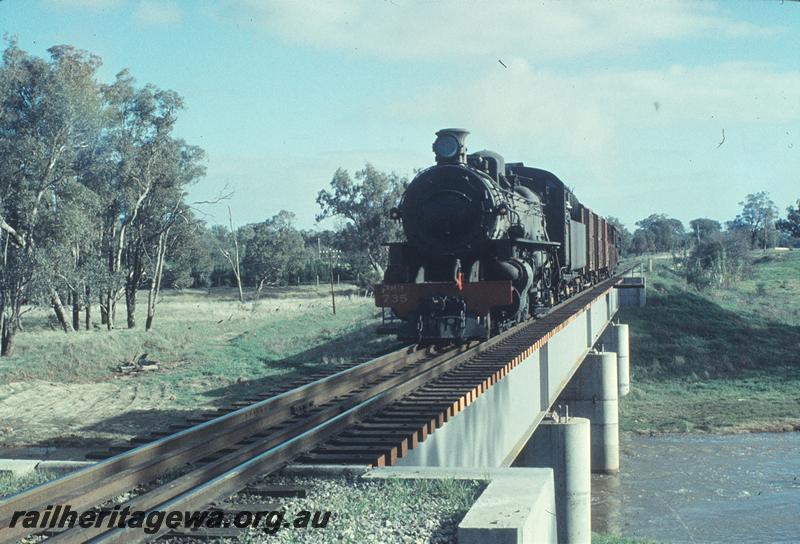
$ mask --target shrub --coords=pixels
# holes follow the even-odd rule
[[[686,278],[688,283],[700,289],[728,287],[734,282],[750,274],[750,266],[748,260],[748,252],[749,246],[746,238],[737,233],[725,233],[697,243],[686,261]]]

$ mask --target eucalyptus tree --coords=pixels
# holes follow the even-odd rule
[[[46,296],[65,330],[71,330],[67,325],[59,290],[68,280],[65,274],[71,257],[62,244],[74,242],[89,223],[67,212],[91,201],[91,195],[76,186],[75,162],[81,151],[90,145],[99,123],[101,106],[95,75],[100,63],[99,57],[69,46],[51,47],[48,60],[28,55],[12,40],[4,51],[0,71],[0,230],[3,234],[2,268],[0,272],[0,353],[7,355],[13,351],[13,339],[19,323],[25,297]]]
[[[330,183],[330,190],[321,190],[316,200],[322,211],[317,217],[318,221],[331,217],[342,219],[344,223],[340,239],[341,249],[350,256],[349,260],[355,262],[362,261],[368,263],[368,268],[376,278],[381,278],[389,255],[384,244],[396,238],[400,232],[397,223],[389,218],[391,208],[396,206],[408,182],[406,178],[390,173],[381,172],[368,162],[363,169],[356,172],[354,180],[346,169],[338,168]]]
[[[108,329],[114,328],[117,298],[124,289],[127,306],[127,325],[131,328],[135,326],[136,293],[141,281],[145,266],[142,260],[141,236],[145,228],[141,219],[147,207],[158,200],[153,195],[164,178],[163,169],[175,155],[175,140],[170,136],[179,112],[183,105],[182,99],[176,93],[159,89],[151,84],[138,89],[128,71],[121,71],[111,85],[104,86],[102,91],[106,104],[106,122],[91,178],[86,180],[103,199],[102,229],[103,251],[107,265],[107,285],[101,298],[101,311]]]
[[[165,144],[157,164],[158,173],[155,178],[153,187],[142,206],[142,214],[136,238],[132,237],[129,247],[127,260],[143,267],[135,272],[141,277],[140,270],[144,269],[144,275],[148,277],[149,290],[147,308],[146,330],[151,330],[168,253],[173,253],[178,244],[185,241],[192,231],[200,227],[185,200],[187,186],[205,174],[205,168],[202,162],[205,153],[199,147],[187,145],[183,140],[169,139]],[[134,294],[138,281],[130,289],[126,288],[126,294],[132,290]],[[131,324],[131,309],[128,305],[129,327]]]
[[[636,222],[638,229],[634,232],[633,239],[634,252],[641,252],[642,247],[647,251],[674,252],[685,245],[686,241],[685,229],[681,221],[677,219],[668,217],[664,214],[652,214],[647,217]]]
[[[248,280],[257,285],[257,294],[260,294],[265,284],[284,282],[288,281],[290,276],[298,274],[302,270],[309,255],[302,234],[292,225],[295,218],[293,213],[281,210],[278,214],[263,222],[252,226],[252,234],[247,241],[245,254],[242,264],[243,273]]]
[[[768,193],[764,191],[746,195],[746,199],[738,204],[742,207],[742,212],[736,216],[734,220],[727,222],[726,227],[731,231],[743,231],[748,233],[750,237],[750,243],[753,248],[761,248],[765,250],[769,247],[774,247],[777,241],[776,220],[778,216],[778,210]]]
[[[697,218],[690,221],[689,225],[697,244],[719,235],[721,231],[722,227],[719,221],[707,218]]]
[[[795,240],[800,240],[800,199],[798,199],[795,206],[791,206],[787,207],[787,217],[784,219],[779,219],[776,223],[777,228],[791,238]]]

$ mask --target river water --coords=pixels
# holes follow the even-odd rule
[[[614,476],[592,476],[592,531],[667,542],[694,543],[721,543],[744,542],[753,543],[800,542],[800,432],[728,435],[695,435],[681,434],[650,437],[621,435],[621,473]]]

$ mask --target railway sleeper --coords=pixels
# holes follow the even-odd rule
[[[373,423],[365,422],[353,427],[353,432],[362,432],[363,430],[384,431],[400,434],[405,433],[409,433],[409,436],[415,436],[416,443],[414,444],[414,448],[417,443],[426,440],[428,433],[426,427],[421,427],[418,425],[414,425],[398,423]]]
[[[418,434],[416,430],[412,430],[404,432],[378,431],[366,431],[362,430],[357,432],[345,432],[338,436],[337,439],[368,440],[376,440],[390,442],[393,440],[405,442],[407,450],[413,450],[419,443]]]
[[[324,445],[311,451],[317,454],[326,455],[330,454],[337,455],[351,455],[363,456],[374,459],[373,464],[383,462],[383,466],[390,466],[396,463],[398,458],[398,447],[376,446],[361,445],[339,446],[332,446]]]
[[[385,448],[396,450],[397,459],[406,456],[409,450],[408,442],[401,438],[391,437],[380,439],[366,437],[354,438],[347,438],[337,437],[323,444],[322,449],[330,447],[337,448],[349,448],[353,447],[379,450]]]
[[[431,418],[415,418],[409,417],[409,414],[381,414],[379,418],[378,417],[368,421],[380,424],[391,423],[398,424],[398,423],[411,425],[419,431],[419,440],[424,441],[437,427]]]
[[[352,464],[368,466],[381,467],[386,466],[384,456],[377,457],[367,454],[329,454],[309,453],[300,456],[295,461],[301,464],[317,464],[348,465]]]

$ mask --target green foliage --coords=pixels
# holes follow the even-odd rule
[[[686,262],[686,278],[688,283],[702,289],[713,287],[717,288],[730,286],[735,282],[747,276],[750,270],[749,242],[746,238],[735,232],[729,233],[710,232],[706,231],[695,244]]]
[[[341,218],[345,223],[338,233],[335,243],[338,249],[344,252],[354,269],[355,274],[363,277],[382,278],[389,254],[383,244],[399,237],[399,226],[389,218],[389,212],[398,202],[407,184],[407,180],[392,173],[382,173],[368,162],[363,169],[355,173],[355,182],[347,170],[341,168],[336,171],[330,184],[330,190],[321,190],[316,199],[322,210],[316,219],[321,220],[331,217]]]
[[[0,73],[0,246],[4,247],[0,272],[0,324],[2,344],[0,354],[7,355],[13,351],[13,337],[18,325],[22,304],[28,299],[58,299],[57,289],[79,274],[76,255],[93,226],[90,219],[97,203],[93,195],[77,184],[79,159],[93,143],[102,121],[102,103],[95,73],[100,64],[100,58],[68,46],[59,46],[49,49],[49,61],[34,57],[22,51],[12,39],[4,52]],[[76,211],[85,208],[82,214]]]
[[[656,378],[667,377],[728,377],[738,375],[742,370],[777,371],[796,362],[796,354],[800,344],[800,310],[796,303],[800,290],[800,252],[777,252],[763,257],[760,253],[750,254],[752,271],[749,278],[736,282],[725,288],[699,292],[684,284],[682,274],[663,264],[658,264],[653,275],[648,276],[647,306],[643,308],[623,308],[620,319],[631,324],[632,352],[637,354],[636,370],[639,375]],[[756,295],[760,289],[765,296]]]
[[[122,284],[127,288],[128,326],[133,326],[136,289],[146,278],[157,294],[166,256],[183,244],[187,230],[175,227],[176,223],[197,224],[185,200],[185,187],[205,173],[202,150],[170,135],[183,104],[177,93],[147,85],[138,89],[128,71],[121,71],[111,85],[99,84],[96,73],[101,63],[98,57],[70,46],[50,47],[48,60],[23,52],[12,39],[4,52],[0,72],[0,246],[4,247],[0,272],[0,328],[2,332],[2,354],[11,354],[23,304],[52,305],[64,331],[73,330],[62,308],[62,300],[70,299],[76,313],[103,293],[105,307],[111,314]]]
[[[729,231],[745,232],[749,235],[751,247],[764,249],[774,247],[777,241],[777,233],[775,222],[778,215],[777,208],[766,191],[746,195],[746,199],[738,204],[742,207],[742,211],[734,220],[727,223],[727,227]]]
[[[266,283],[275,284],[286,284],[292,277],[296,277],[303,269],[303,265],[309,256],[305,246],[305,242],[300,232],[293,227],[294,215],[282,209],[278,214],[263,223],[251,226],[249,235],[241,238],[245,245],[245,255],[242,261],[242,274],[250,282],[259,286],[259,293]]]
[[[673,252],[685,246],[686,238],[683,224],[679,220],[668,217],[664,214],[652,214],[646,218],[636,222],[638,228],[633,235],[631,248],[634,253],[639,254],[647,252]]]
[[[792,243],[796,247],[800,246],[800,200],[799,198],[795,206],[789,206],[787,209],[787,215],[786,219],[779,219],[776,223],[776,227],[784,234],[790,238]]]
[[[698,218],[690,221],[690,229],[697,243],[700,243],[707,240],[715,238],[721,231],[722,226],[718,221],[706,218]]]

